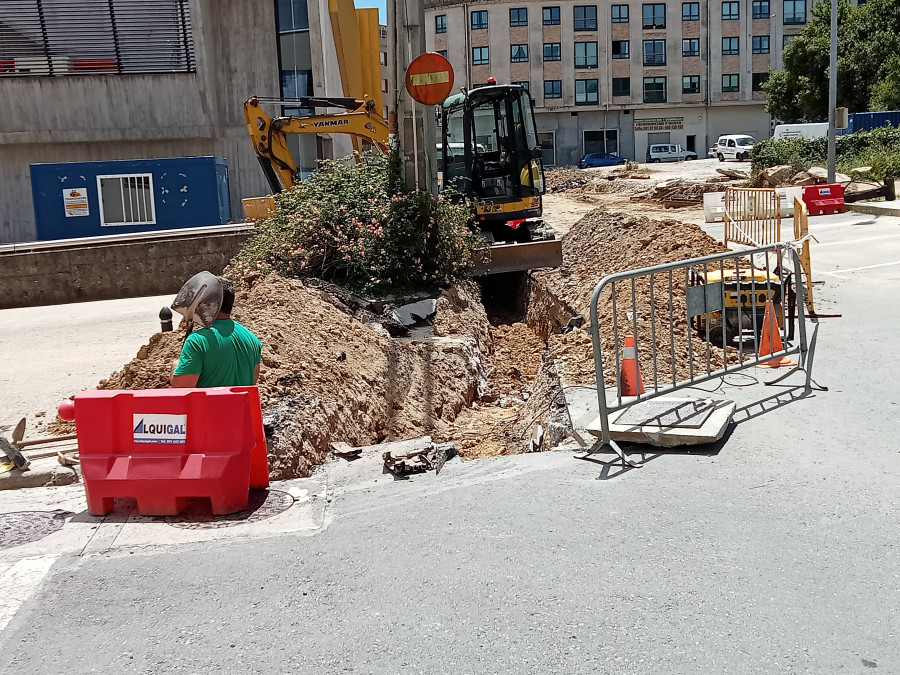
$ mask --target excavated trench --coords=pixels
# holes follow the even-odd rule
[[[302,282],[274,276],[249,275],[238,283],[234,317],[256,333],[264,345],[259,387],[268,442],[271,478],[279,479],[303,476],[327,459],[332,441],[360,446],[431,435],[436,441],[454,441],[465,458],[526,451],[533,425],[546,422],[551,388],[547,382],[545,329],[528,316],[563,315],[524,273],[462,283],[442,292],[434,304],[434,314],[410,330],[398,325],[391,311],[398,305],[363,301],[338,288],[312,280]],[[169,363],[178,356],[184,337],[183,331],[154,334],[134,359],[97,385],[101,389],[143,389],[168,387]],[[52,433],[72,433],[71,425],[57,421],[48,429]],[[528,313],[532,295],[541,299],[542,313]],[[489,439],[488,445],[471,441]]]

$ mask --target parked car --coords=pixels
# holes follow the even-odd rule
[[[713,158],[717,157],[717,149],[715,144],[711,146],[708,152],[707,157],[709,158]]]
[[[753,137],[746,135],[724,135],[720,136],[716,144],[716,155],[720,162],[730,159],[735,159],[739,161],[749,160],[752,148],[756,141]]]
[[[646,159],[647,163],[692,160],[699,159],[696,152],[684,150],[680,145],[668,144],[653,144],[648,147]]]
[[[583,156],[579,162],[578,166],[582,169],[596,167],[623,165],[628,161],[627,159],[612,153],[588,153]]]

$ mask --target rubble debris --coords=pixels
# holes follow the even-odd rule
[[[661,202],[668,208],[676,208],[682,206],[690,206],[702,203],[704,194],[708,192],[720,191],[719,185],[703,182],[691,181],[678,178],[674,178],[657,184],[651,189],[632,196],[630,201],[635,202],[657,201]]]
[[[739,180],[746,180],[748,176],[747,172],[741,170],[726,168],[717,168],[716,172],[728,178]]]
[[[332,452],[337,456],[350,460],[359,458],[362,452],[362,448],[358,447],[353,447],[344,442],[331,442],[329,446]]]
[[[792,166],[788,165],[778,165],[761,170],[759,176],[758,183],[762,186],[778,187],[783,185],[793,176],[795,172]]]
[[[382,456],[385,468],[394,475],[407,475],[413,473],[420,473],[432,470],[438,475],[446,462],[458,454],[455,444],[451,442],[440,443],[436,444],[429,441],[420,446],[407,449],[395,449],[384,452]]]

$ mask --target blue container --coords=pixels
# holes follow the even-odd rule
[[[223,157],[199,157],[36,164],[31,164],[31,179],[38,240],[49,240],[227,224],[231,217],[227,163]]]
[[[900,127],[900,111],[878,111],[874,112],[868,112],[852,113],[849,117],[849,127],[848,132],[854,132],[864,130],[869,130],[885,126]]]

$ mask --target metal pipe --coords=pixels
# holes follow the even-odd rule
[[[830,56],[829,74],[828,123],[827,163],[828,183],[834,183],[836,174],[836,128],[835,111],[837,104],[837,66],[838,14],[838,0],[831,0]]]

